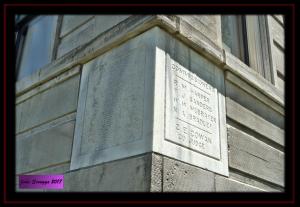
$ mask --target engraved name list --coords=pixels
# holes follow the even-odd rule
[[[170,67],[167,67],[166,80],[166,117],[165,121],[166,131],[166,140],[167,140],[189,149],[206,155],[215,159],[220,159],[220,145],[218,117],[218,107],[217,90],[209,84],[179,64],[172,60]]]

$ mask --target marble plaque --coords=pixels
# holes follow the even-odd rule
[[[170,67],[167,67],[166,76],[166,97],[165,104],[166,110],[165,117],[165,139],[189,149],[213,158],[216,159],[220,159],[220,142],[218,112],[218,104],[217,89],[212,86],[179,64],[172,60],[171,61]]]
[[[93,64],[93,68],[88,75],[88,82],[87,99],[85,105],[86,110],[83,123],[82,135],[81,154],[85,154],[92,150],[101,150],[131,142],[142,138],[143,113],[140,113],[143,111],[144,73],[142,66],[143,58],[136,59],[138,50],[135,50],[126,55],[125,54],[115,61],[107,65],[101,63]],[[133,60],[141,67],[132,67],[134,64]]]
[[[92,60],[84,65],[82,69],[82,76],[80,86],[79,100],[76,120],[76,124],[71,163],[71,170],[111,161],[144,153],[151,150],[151,141],[150,137],[151,123],[150,115],[152,102],[151,99],[151,79],[146,77],[152,77],[150,69],[151,65],[147,58],[153,57],[154,51],[146,48],[148,47],[140,42],[146,37],[141,36]]]
[[[226,113],[224,93],[224,78],[223,71],[205,58],[164,32],[158,32],[158,38],[160,40],[156,49],[156,66],[155,70],[156,74],[155,87],[154,118],[153,151],[163,155],[201,168],[216,173],[226,176],[229,176],[228,165],[227,136],[226,127]]]

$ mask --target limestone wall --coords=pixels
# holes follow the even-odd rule
[[[54,46],[56,57],[53,61],[30,76],[16,82],[16,180],[18,185],[17,174],[49,174],[53,173],[65,175],[65,191],[152,191],[156,192],[177,191],[256,191],[284,191],[284,127],[285,123],[284,82],[284,21],[281,15],[267,16],[272,65],[276,78],[273,84],[260,76],[248,66],[222,48],[221,19],[219,15],[194,16],[182,15],[117,16],[103,15],[95,16],[65,15],[58,18],[58,40]],[[170,96],[168,72],[173,63],[195,75],[214,89],[215,98],[212,105],[216,111],[216,123],[211,130],[211,138],[216,140],[208,150],[193,146],[195,143],[180,141],[176,130],[172,128],[173,114],[166,101]]]

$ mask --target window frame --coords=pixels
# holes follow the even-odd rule
[[[237,46],[241,50],[243,50],[244,58],[237,57],[239,60],[248,66],[260,75],[260,76],[274,85],[275,85],[274,74],[274,68],[272,59],[271,48],[271,43],[269,33],[269,27],[267,15],[235,15],[237,20],[239,29],[238,34]],[[238,56],[229,51],[224,47],[224,43],[222,39],[223,44],[223,49],[229,52],[235,56]],[[243,39],[243,44],[241,44],[241,39]],[[258,20],[255,23],[255,18]],[[222,33],[222,37],[223,39],[223,30]]]
[[[23,77],[19,79],[18,78],[21,68],[22,57],[23,55],[25,44],[26,37],[30,24],[35,21],[48,15],[16,15],[15,22],[15,57],[16,62],[15,67],[15,75],[16,81],[20,81],[25,78],[34,74],[36,71],[33,72],[27,76]],[[51,48],[49,61],[50,59],[50,62],[56,59],[56,52],[55,50],[58,39],[58,33],[59,27],[60,25],[58,19],[59,21],[60,16],[58,15],[49,15],[50,16],[54,16],[54,20],[55,24],[53,27],[53,35],[51,38],[51,43],[50,48]],[[44,66],[42,66],[42,67],[37,69],[38,72]],[[48,63],[44,64],[47,65]]]
[[[15,22],[15,36],[16,34],[15,43],[15,55],[16,59],[15,72],[15,76],[16,80],[18,79],[18,75],[20,71],[20,65],[22,54],[24,48],[24,44],[28,27],[29,23],[35,18],[38,17],[35,15],[24,15],[25,16],[18,18],[16,15]],[[21,16],[23,16],[22,15],[18,15]]]

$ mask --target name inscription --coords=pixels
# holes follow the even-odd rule
[[[220,160],[220,144],[218,118],[218,107],[217,90],[196,75],[172,60],[171,63],[171,67],[167,67],[166,92],[166,139],[182,146],[206,155]]]

